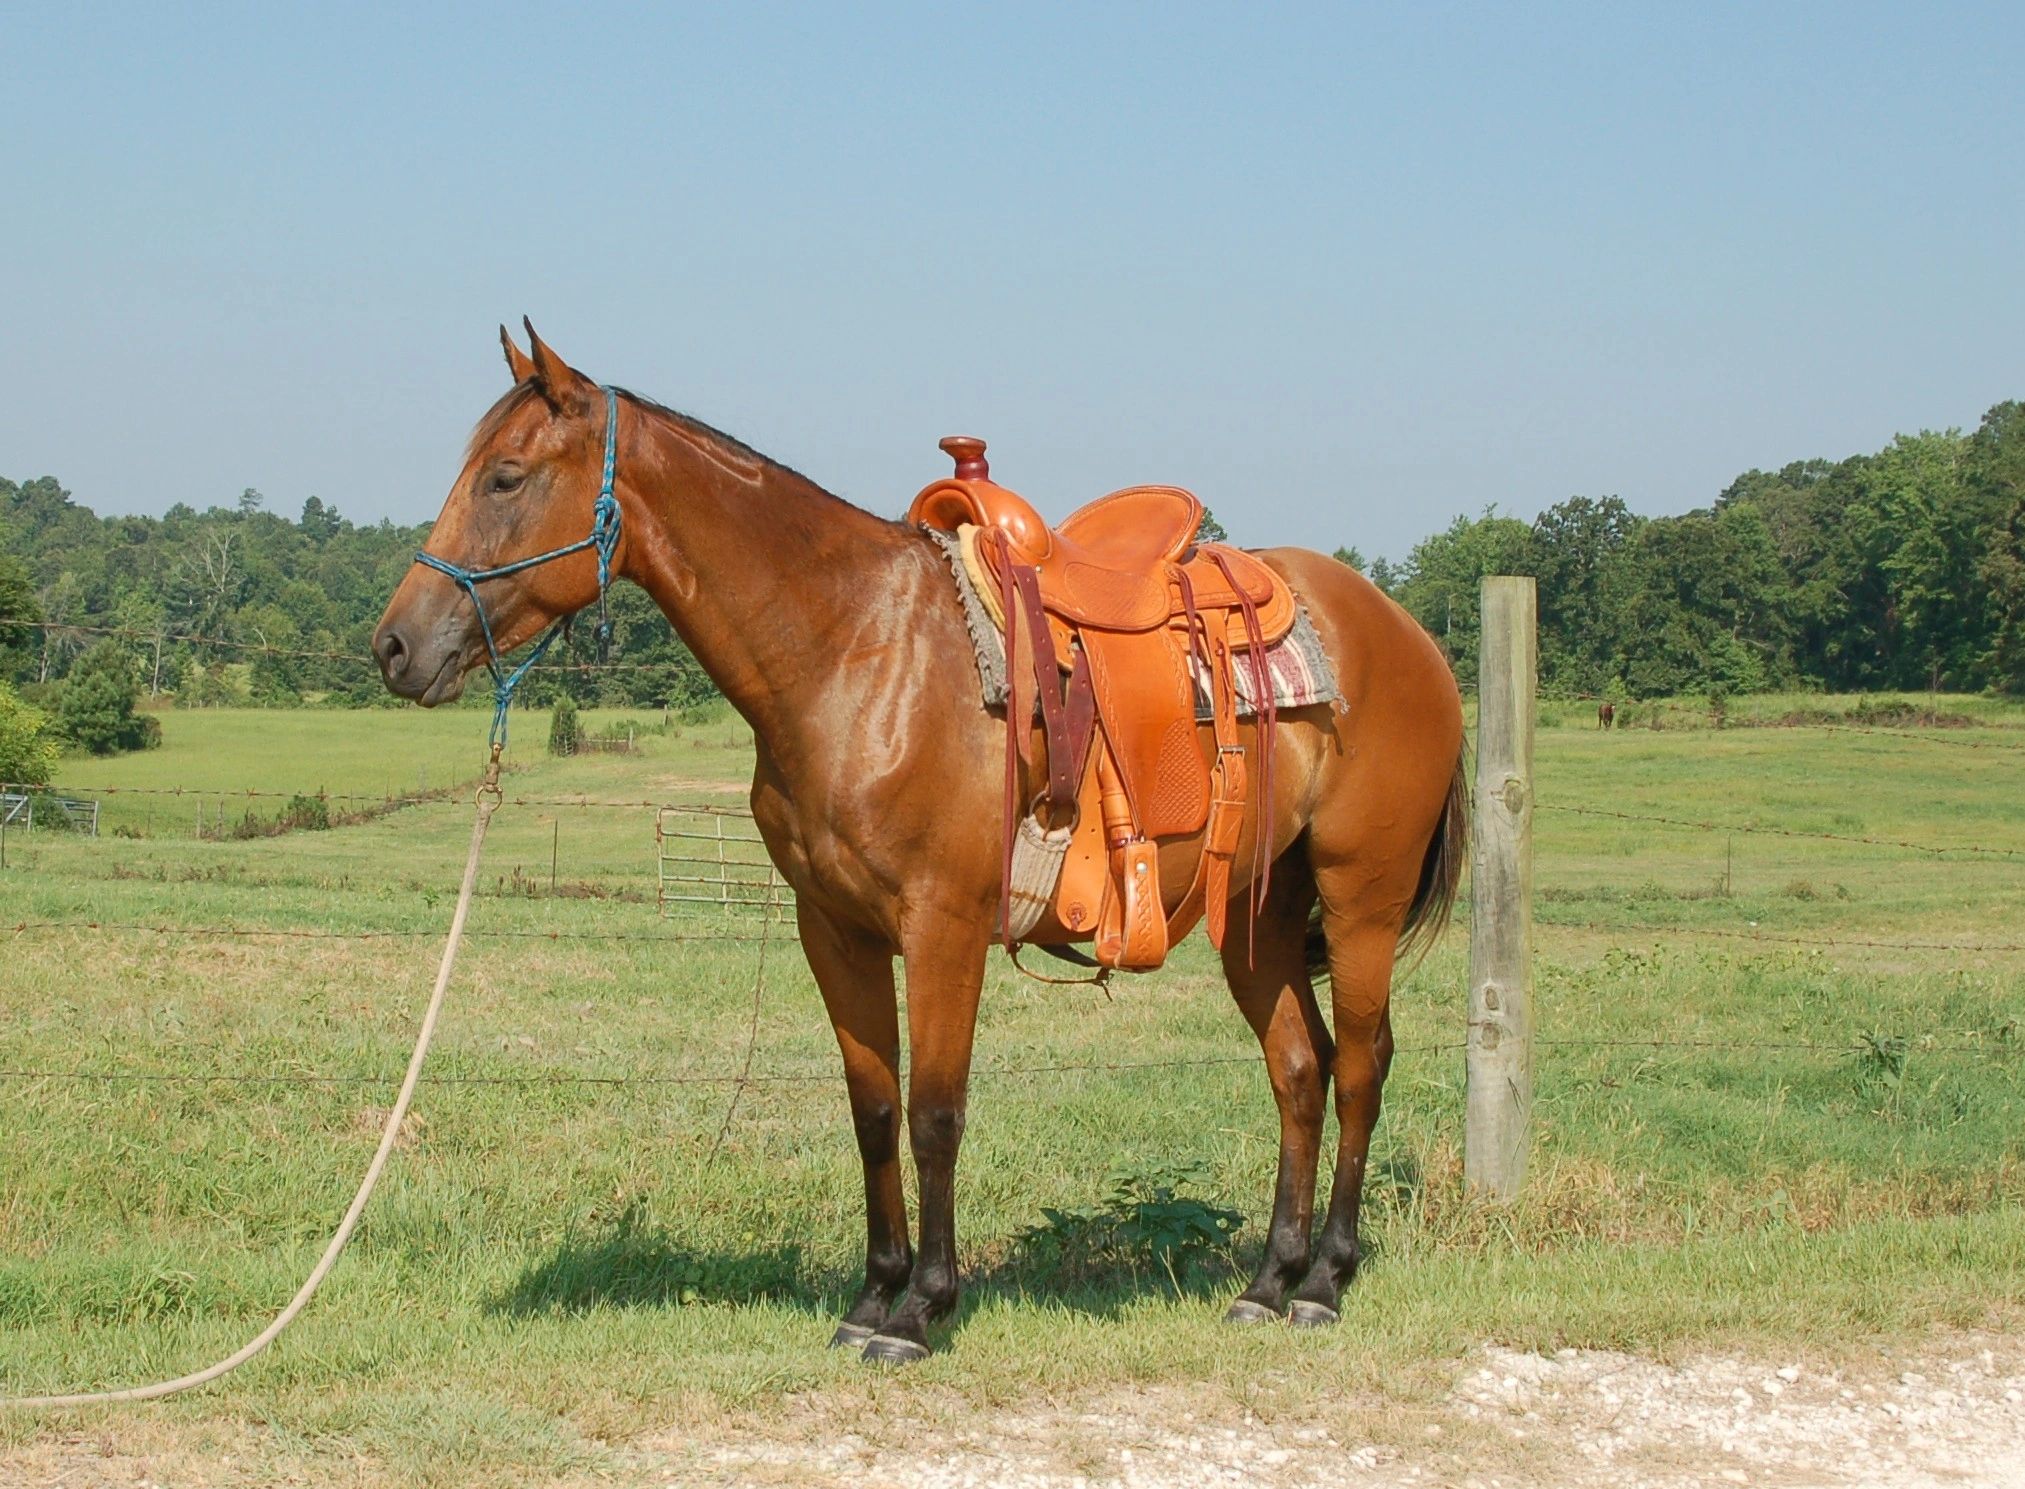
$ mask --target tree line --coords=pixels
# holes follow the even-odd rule
[[[293,520],[271,511],[255,489],[202,512],[180,503],[161,516],[97,516],[49,477],[23,482],[0,479],[0,679],[62,721],[65,686],[112,672],[131,677],[134,693],[182,706],[392,705],[367,654],[372,628],[429,532],[429,525],[355,524],[313,495]],[[615,646],[629,666],[607,672],[547,672],[522,689],[530,704],[547,704],[564,689],[588,705],[682,706],[714,695],[707,678],[645,594],[627,586],[612,595]],[[551,655],[557,662],[593,661],[586,627]],[[481,675],[470,692],[482,702],[490,685]],[[73,728],[63,728],[74,743],[87,743]]]
[[[2025,404],[2009,400],[1990,409],[1976,430],[1900,435],[1881,451],[1836,461],[1817,459],[1741,474],[1706,508],[1671,517],[1642,518],[1615,496],[1569,498],[1528,523],[1487,509],[1421,541],[1398,565],[1343,549],[1338,556],[1363,569],[1442,642],[1464,682],[1475,680],[1478,580],[1490,573],[1533,575],[1539,580],[1539,653],[1543,685],[1556,691],[1621,698],[1794,689],[2025,692]]]
[[[1626,698],[1780,688],[2025,690],[2025,403],[1995,405],[1975,430],[1902,435],[1878,452],[1743,473],[1707,508],[1672,517],[1642,518],[1616,496],[1568,498],[1528,522],[1488,509],[1425,539],[1399,562],[1338,550],[1401,603],[1444,646],[1466,684],[1475,670],[1478,580],[1488,573],[1532,574],[1540,580],[1541,676],[1551,689]],[[70,742],[98,750],[145,744],[146,722],[134,723],[131,694],[155,695],[181,706],[388,703],[366,653],[371,629],[429,527],[353,523],[315,495],[289,520],[254,490],[202,512],[180,503],[160,516],[98,516],[46,476],[20,483],[0,478],[0,679],[55,716]],[[543,707],[564,692],[585,705],[686,706],[712,697],[710,681],[643,592],[622,586],[612,594],[616,653],[626,668],[541,673],[524,696]],[[567,641],[556,660],[592,661],[587,626]],[[105,700],[128,694],[126,713]]]

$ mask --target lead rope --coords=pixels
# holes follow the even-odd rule
[[[108,1403],[158,1399],[206,1385],[241,1367],[265,1350],[302,1312],[339,1259],[365,1210],[396,1143],[421,1075],[465,928],[489,821],[500,804],[500,746],[495,743],[476,797],[476,816],[459,894],[432,991],[422,1019],[403,1083],[387,1118],[380,1141],[352,1201],[317,1264],[291,1300],[261,1332],[232,1355],[200,1371],[151,1385],[95,1392],[6,1398],[0,1396],[0,1408],[45,1410]]]

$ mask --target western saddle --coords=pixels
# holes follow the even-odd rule
[[[1247,783],[1255,797],[1253,913],[1264,894],[1271,851],[1269,822],[1275,713],[1267,653],[1295,624],[1296,603],[1284,579],[1258,559],[1232,547],[1194,541],[1204,510],[1192,493],[1170,486],[1135,486],[1099,498],[1051,529],[1022,497],[990,480],[983,440],[953,435],[939,444],[955,461],[954,475],[923,488],[909,508],[909,522],[955,534],[975,589],[1003,636],[1007,667],[1004,886],[999,934],[1014,951],[1049,908],[1072,938],[1090,937],[1101,967],[1149,971],[1206,911],[1211,941],[1223,945],[1232,868],[1247,812]],[[1194,839],[1199,843],[1192,881],[1169,915],[1160,883],[1159,845]],[[1237,719],[1239,655],[1250,666],[1258,768],[1248,771]],[[1197,719],[1198,678],[1210,701],[1210,737],[1201,739]],[[1032,801],[1018,799],[1023,766],[1038,786]],[[1045,761],[1035,758],[1036,710]]]

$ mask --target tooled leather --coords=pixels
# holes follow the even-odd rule
[[[910,506],[909,520],[949,530],[972,526],[982,537],[964,533],[964,550],[981,596],[1004,631],[1027,631],[1023,643],[1008,637],[1009,676],[1021,681],[1009,719],[1008,785],[1025,752],[1036,693],[1045,691],[1048,653],[1063,671],[1079,656],[1087,668],[1099,728],[1094,769],[1063,768],[1051,757],[1047,795],[1058,808],[1072,781],[1081,815],[1056,888],[1056,919],[1074,934],[1095,933],[1097,959],[1106,965],[1139,968],[1159,965],[1171,943],[1207,910],[1212,938],[1221,945],[1233,858],[1254,782],[1262,795],[1271,780],[1246,771],[1242,756],[1218,756],[1214,777],[1199,748],[1189,656],[1198,643],[1216,658],[1210,669],[1218,746],[1235,744],[1232,669],[1248,661],[1259,672],[1263,649],[1284,638],[1298,615],[1291,588],[1261,559],[1225,545],[1195,545],[1201,504],[1180,487],[1128,487],[1083,508],[1051,532],[1025,500],[986,478],[934,482]],[[1196,872],[1172,923],[1164,915],[1155,840],[1201,836]],[[1065,725],[1056,707],[1043,707],[1051,746]]]
[[[1038,512],[1019,495],[990,481],[948,478],[930,484],[917,494],[909,508],[907,522],[953,532],[964,524],[1003,531],[1017,561],[1034,565],[1048,558],[1053,548],[1053,534]]]
[[[1177,644],[1186,636],[1186,619],[1180,593],[1185,582],[1216,602],[1198,605],[1208,609],[1237,609],[1236,595],[1213,558],[1220,553],[1246,578],[1246,591],[1260,597],[1257,604],[1262,635],[1269,646],[1283,640],[1296,621],[1299,609],[1291,591],[1273,570],[1248,554],[1214,545],[1200,545],[1185,564],[1170,566],[1166,624],[1179,633]],[[995,624],[1003,631],[1004,616],[998,599],[1003,581],[996,555],[998,529],[964,521],[957,529],[961,556],[979,597]],[[1044,608],[1049,609],[1049,627],[1059,659],[1070,656],[1070,643],[1084,626],[1060,613],[1060,597],[1044,590]],[[1245,651],[1249,643],[1241,631],[1231,639],[1235,650]],[[1043,584],[1051,582],[1036,574]]]
[[[1167,587],[1162,569],[1150,569],[1137,573],[1127,573],[1072,558],[1040,572],[1049,610],[1079,624],[1116,630],[1141,631],[1164,626],[1169,616]]]
[[[1166,916],[1159,892],[1156,844],[1143,840],[1129,844],[1124,851],[1120,881],[1123,887],[1122,926],[1123,942],[1117,966],[1136,970],[1149,970],[1162,964],[1168,949]]]
[[[1094,562],[1129,572],[1156,570],[1162,563],[1182,559],[1192,545],[1202,517],[1202,503],[1191,493],[1179,487],[1149,485],[1124,488],[1087,504],[1066,518],[1055,531],[1062,547],[1082,551]]]
[[[1149,816],[1164,821],[1176,821],[1207,813],[1206,781],[1202,778],[1193,709],[1187,718],[1169,721],[1160,743],[1155,769],[1157,784]]]
[[[1159,837],[1198,832],[1206,819],[1208,794],[1207,771],[1192,743],[1182,759],[1170,749],[1172,723],[1185,722],[1192,736],[1194,714],[1193,689],[1184,658],[1164,632],[1085,634],[1100,720],[1109,740],[1140,836]]]

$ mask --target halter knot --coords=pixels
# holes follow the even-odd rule
[[[606,385],[606,424],[600,493],[594,505],[591,532],[583,539],[548,551],[486,569],[471,569],[418,549],[413,561],[448,577],[470,598],[486,644],[488,669],[495,683],[495,711],[489,738],[496,759],[507,738],[508,713],[515,689],[567,628],[577,611],[561,617],[511,673],[505,673],[490,621],[476,587],[481,582],[514,574],[587,549],[594,549],[597,557],[598,597],[597,657],[605,661],[612,633],[608,604],[611,563],[621,529],[621,510],[613,493],[616,455],[616,392]]]

